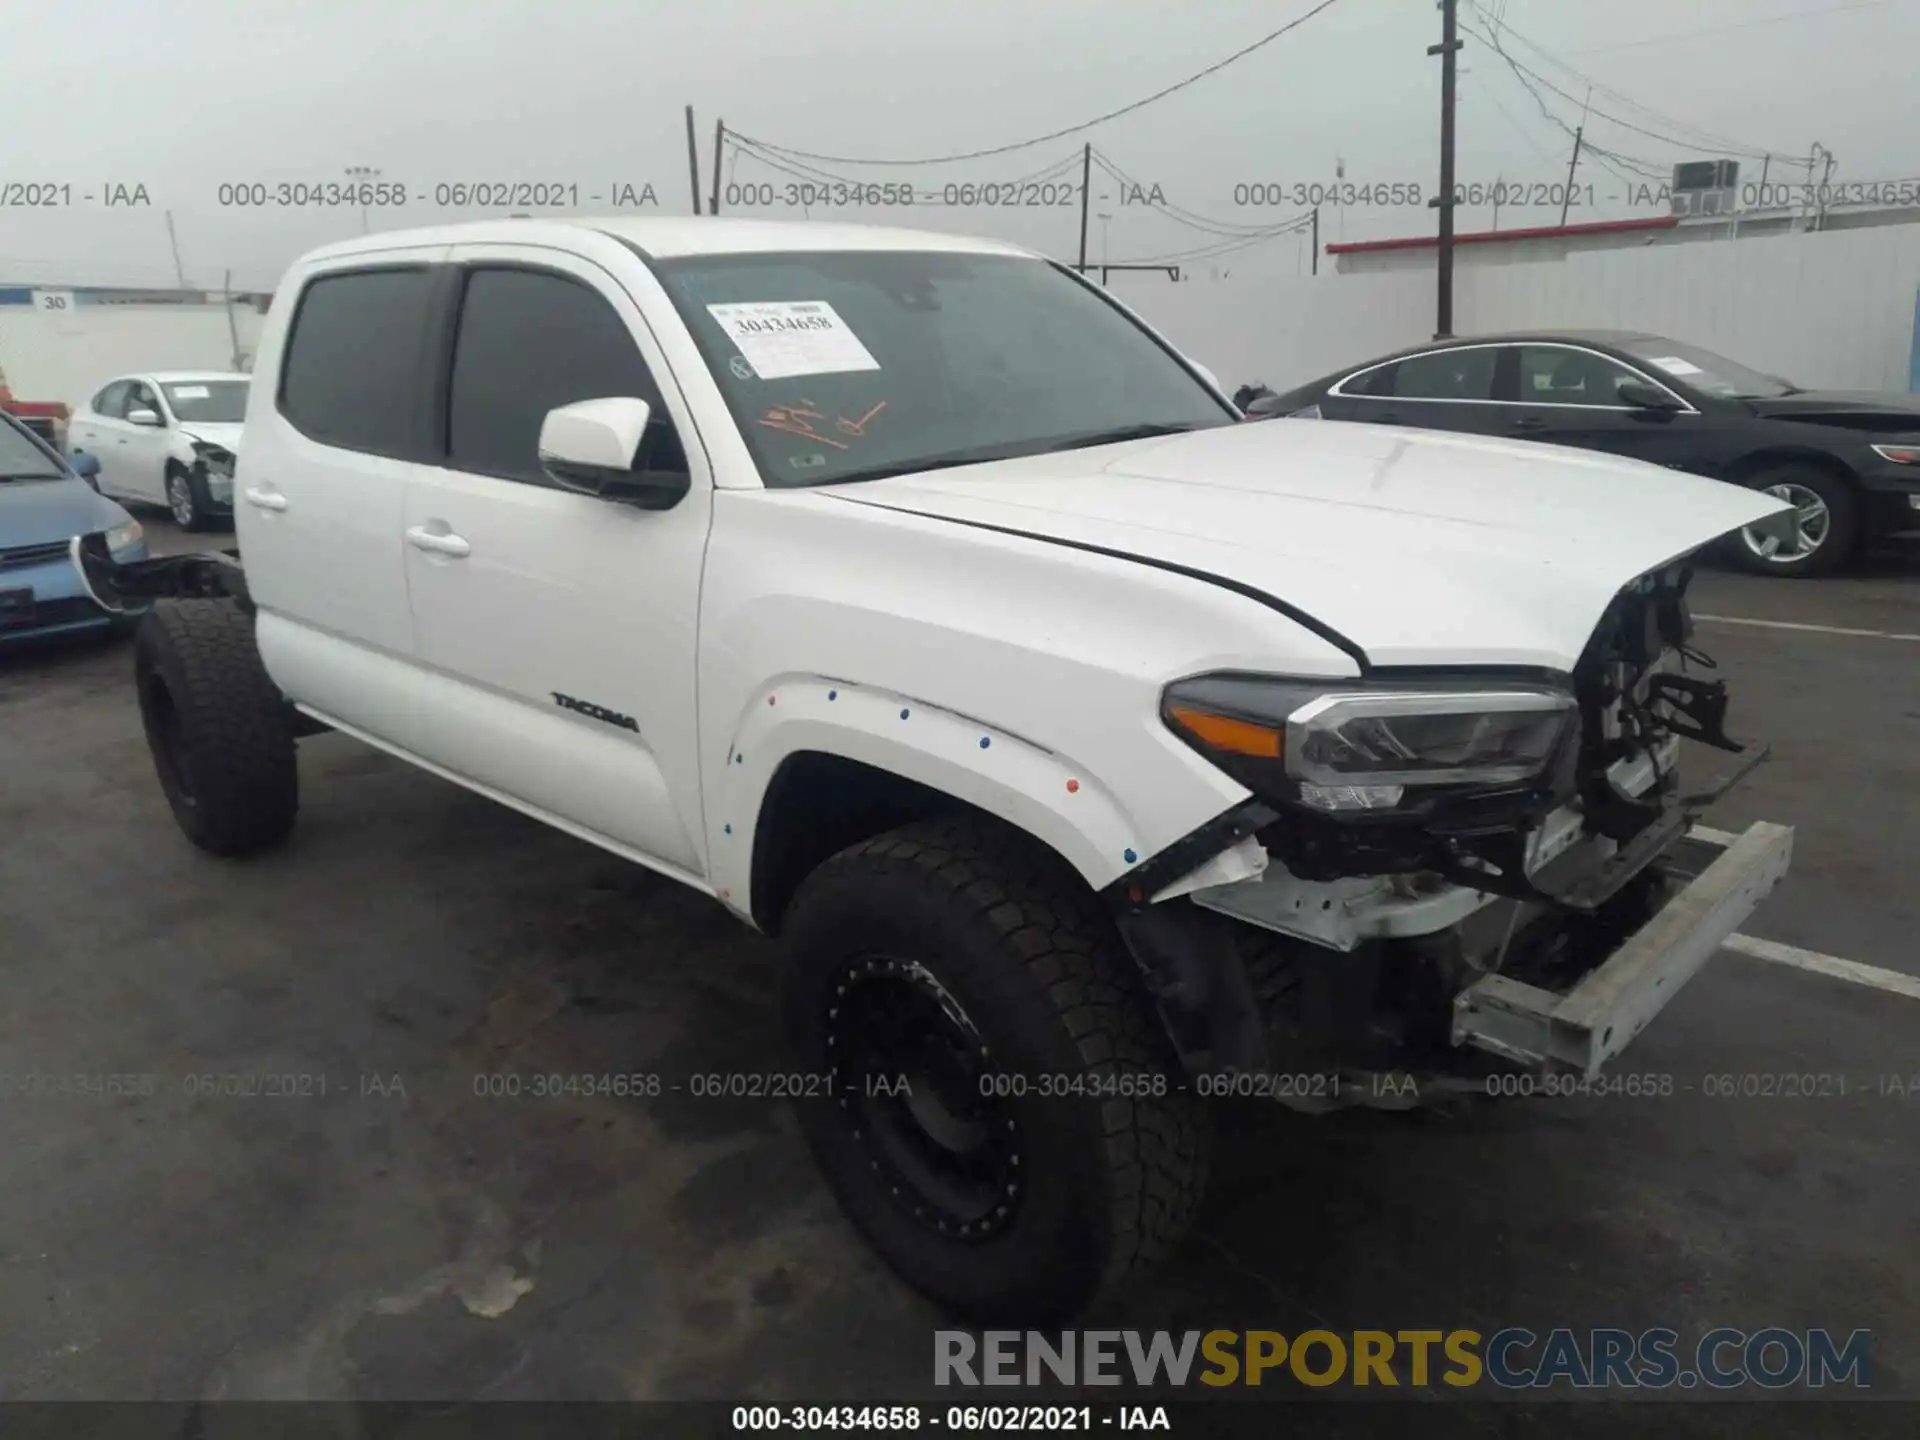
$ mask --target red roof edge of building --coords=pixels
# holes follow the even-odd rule
[[[1502,231],[1471,232],[1455,235],[1455,245],[1496,243],[1514,241],[1667,229],[1677,227],[1679,216],[1660,216],[1647,218],[1592,222],[1560,226],[1524,228]],[[1325,252],[1335,255],[1369,253],[1438,247],[1438,236],[1432,235],[1368,241],[1329,243]]]

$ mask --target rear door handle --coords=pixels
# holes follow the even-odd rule
[[[1379,423],[1393,424],[1401,422],[1401,416],[1396,412],[1384,412],[1375,417],[1378,424]]]
[[[412,527],[405,532],[409,543],[419,550],[460,558],[468,557],[471,548],[467,540],[455,534],[432,532],[423,527]]]
[[[249,487],[244,492],[245,499],[251,504],[260,509],[277,512],[284,512],[288,507],[288,502],[284,495],[254,487]]]
[[[1538,417],[1523,417],[1514,421],[1511,428],[1517,431],[1530,432],[1542,430],[1546,427],[1546,421]]]

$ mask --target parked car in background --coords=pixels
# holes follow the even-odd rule
[[[1757,573],[1799,577],[1829,573],[1850,559],[1864,542],[1920,529],[1920,396],[1809,391],[1683,342],[1644,333],[1582,330],[1502,335],[1432,343],[1345,369],[1296,390],[1249,400],[1249,417],[1323,418],[1517,437],[1608,452],[1761,489],[1795,505],[1793,525],[1745,531],[1725,548],[1732,560]]]
[[[231,517],[233,476],[249,389],[249,377],[243,374],[162,372],[116,378],[101,389],[69,423],[69,450],[94,455],[100,465],[94,482],[102,495],[166,507],[184,530],[204,530]]]
[[[82,473],[92,469],[90,456],[71,464],[13,416],[0,412],[0,650],[24,638],[108,627],[117,619],[90,599],[68,559],[73,537],[99,535],[116,561],[129,562],[148,557],[141,526],[118,504],[90,491]]]

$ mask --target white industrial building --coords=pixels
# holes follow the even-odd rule
[[[120,373],[159,370],[248,370],[271,296],[253,293],[227,295],[201,290],[158,290],[76,286],[66,288],[44,284],[0,286],[0,402],[79,407],[108,379]]]

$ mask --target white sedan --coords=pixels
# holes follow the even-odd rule
[[[92,482],[102,495],[163,506],[185,530],[203,530],[231,517],[234,467],[249,393],[249,376],[235,373],[161,372],[115,378],[94,395],[69,423],[69,451],[94,455],[100,467]]]

